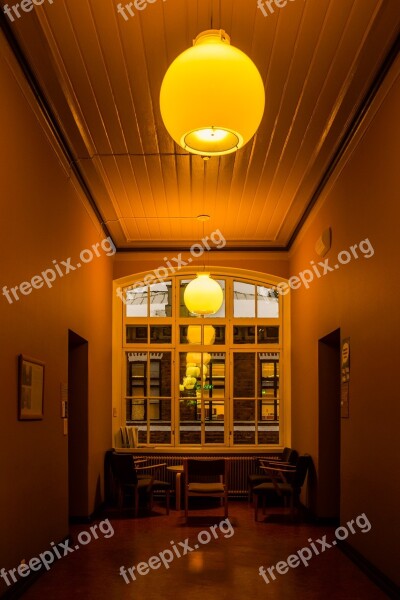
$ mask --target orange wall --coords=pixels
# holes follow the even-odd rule
[[[12,568],[48,549],[51,541],[58,542],[68,534],[67,451],[68,438],[63,435],[63,423],[60,417],[60,384],[68,379],[68,328],[89,341],[89,473],[87,514],[91,513],[99,501],[103,475],[103,456],[111,441],[111,332],[112,258],[103,254],[76,271],[56,280],[52,288],[37,289],[11,304],[0,294],[1,341],[0,348],[1,413],[0,426],[0,567]],[[80,251],[104,239],[104,234],[96,229],[94,222],[60,163],[28,101],[30,94],[22,82],[22,90],[7,61],[11,55],[0,37],[0,123],[1,217],[0,288],[18,285],[52,266],[52,260],[62,261],[71,256],[76,265]],[[45,361],[45,384],[44,417],[42,421],[21,422],[17,420],[17,356],[22,353]],[[1,579],[0,593],[7,587]]]
[[[398,161],[400,154],[400,126],[398,108],[400,104],[400,79],[398,76],[359,144],[330,189],[322,206],[312,217],[293,253],[290,266],[292,276],[310,267],[310,260],[319,261],[313,246],[323,230],[331,225],[333,233],[333,246],[327,257],[334,266],[339,252],[368,237],[375,251],[373,258],[365,259],[360,251],[360,258],[312,282],[309,289],[301,288],[292,292],[292,430],[294,446],[303,452],[311,452],[318,471],[318,340],[337,328],[341,328],[341,337],[351,337],[350,419],[341,419],[341,520],[342,524],[364,512],[372,524],[371,532],[349,536],[347,541],[388,576],[399,583],[398,559],[400,534],[394,523],[399,523],[399,437],[400,407],[398,387],[400,323],[399,312],[399,274],[400,173]],[[316,504],[317,515],[323,516],[324,507]],[[315,499],[307,498],[312,505]]]

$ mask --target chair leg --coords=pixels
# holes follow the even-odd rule
[[[138,516],[139,498],[139,494],[137,486],[134,491],[134,516],[136,517]]]
[[[123,491],[121,486],[119,486],[118,489],[118,509],[120,513],[122,511],[123,503]]]

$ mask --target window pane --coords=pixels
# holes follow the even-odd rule
[[[147,354],[143,353],[144,360],[139,359],[140,353],[127,353],[127,388],[126,395],[136,397],[145,397],[147,394],[147,379],[146,375],[147,365]]]
[[[243,400],[234,400],[234,411],[233,409],[234,417],[234,444],[255,444],[255,401]]]
[[[217,345],[225,345],[226,342],[225,337],[225,326],[214,326],[215,330],[215,339],[214,344]]]
[[[150,417],[151,421],[150,426],[150,444],[171,444],[171,431],[172,427],[171,420],[171,399],[163,399],[156,401],[157,406],[153,409],[154,404],[150,403]],[[152,415],[152,411],[154,411],[154,418]]]
[[[257,288],[257,316],[260,318],[279,318],[279,298],[278,292],[270,288],[259,286]]]
[[[203,388],[203,395],[205,399],[216,399],[225,398],[225,387],[226,383],[225,376],[225,353],[211,353],[211,359],[208,365],[204,365],[203,370],[204,375]]]
[[[233,339],[235,344],[255,344],[255,326],[234,326],[233,329]]]
[[[172,356],[171,352],[163,352],[162,354],[160,353],[158,358],[155,357],[153,353],[150,354],[151,362],[158,360],[160,364],[160,397],[170,397],[172,393]]]
[[[205,443],[210,444],[220,444],[224,443],[224,429],[225,423],[224,416],[225,408],[224,401],[209,400],[205,402],[205,415],[206,419],[205,424]]]
[[[133,343],[138,344],[142,343],[146,344],[148,340],[147,338],[148,334],[148,330],[147,326],[128,325],[126,328],[126,343]]]
[[[247,318],[255,317],[255,286],[253,285],[241,282],[235,281],[234,284],[234,317],[249,317]]]
[[[129,420],[133,422],[140,421],[146,421],[146,399],[132,399],[130,402],[130,411]]]
[[[180,326],[180,343],[185,344],[200,345],[201,343],[202,327],[199,325],[193,325],[189,326]]]
[[[258,432],[258,444],[279,444],[279,402],[277,399],[271,400],[263,400],[258,400],[258,415],[259,419]]]
[[[147,287],[138,287],[131,290],[125,290],[126,302],[126,317],[148,317],[148,298]]]
[[[181,444],[201,444],[201,422],[197,415],[197,401],[196,397],[180,399],[180,409],[179,414],[180,418],[179,437]]]
[[[246,353],[234,352],[234,362],[233,360],[234,368],[233,376],[234,386],[234,392],[233,394],[235,398],[248,398],[255,397],[255,353]]]
[[[256,329],[258,329],[258,344],[279,344],[279,326],[260,326]]]
[[[279,398],[279,353],[258,353],[258,385],[257,396],[265,398]]]
[[[172,343],[172,326],[150,326],[150,344],[167,344]]]
[[[172,282],[170,281],[149,285],[150,301],[150,317],[170,317],[172,314]]]

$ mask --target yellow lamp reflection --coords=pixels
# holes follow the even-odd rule
[[[188,570],[192,573],[201,573],[204,569],[204,553],[200,551],[197,551],[192,553],[188,555]]]

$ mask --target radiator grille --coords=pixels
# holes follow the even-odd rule
[[[233,456],[223,457],[230,461],[229,478],[229,494],[232,496],[245,496],[248,492],[248,474],[259,472],[257,456],[252,455],[250,456]],[[148,465],[154,465],[162,463],[166,463],[166,465],[155,472],[154,475],[157,479],[162,479],[168,481],[173,485],[175,484],[175,474],[167,470],[166,466],[182,465],[184,458],[221,458],[221,455],[178,455],[147,455],[138,453],[134,456],[140,456],[147,459]]]

